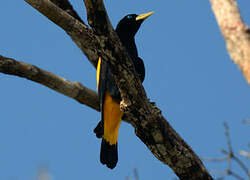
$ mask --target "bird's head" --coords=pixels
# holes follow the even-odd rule
[[[122,35],[127,37],[125,38],[133,38],[137,31],[139,30],[140,26],[144,20],[153,14],[154,14],[154,12],[151,12],[147,13],[138,15],[134,14],[130,14],[126,15],[123,19],[120,20],[116,28],[116,32],[117,32],[119,36]]]

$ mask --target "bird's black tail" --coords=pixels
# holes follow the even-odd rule
[[[103,137],[101,146],[100,159],[101,163],[107,166],[108,168],[113,169],[116,165],[118,161],[118,156],[117,143],[112,145],[109,144],[109,142],[107,142]]]
[[[103,130],[104,132],[103,123],[104,122],[100,121],[94,130],[94,134],[95,133],[97,138],[102,138],[102,137],[104,133]]]

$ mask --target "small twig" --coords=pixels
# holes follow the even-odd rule
[[[230,137],[229,128],[228,124],[225,122],[224,123],[225,131],[225,135],[227,139],[228,148],[229,150],[227,154],[228,154],[228,170],[231,170],[232,160],[233,154],[232,145]]]
[[[231,158],[229,158],[235,160],[238,164],[249,177],[249,171],[245,164],[237,157],[233,154],[232,154]],[[228,154],[230,153],[225,150],[222,150],[223,153]],[[231,173],[231,169],[227,169],[230,171]]]
[[[200,158],[205,161],[216,162],[223,162],[228,160],[230,158],[227,157],[223,157],[225,158]]]
[[[135,180],[139,180],[139,177],[138,172],[136,168],[134,168],[134,174]]]
[[[250,176],[248,168],[246,166],[238,157],[234,156],[233,155],[233,159],[240,165],[238,166],[242,166],[241,167],[248,176],[250,180]]]
[[[228,175],[228,172],[226,171],[212,170],[210,171],[214,174],[216,174],[221,176],[225,176]]]
[[[247,124],[250,123],[250,119],[247,119],[243,120],[243,123]]]
[[[234,154],[232,147],[231,139],[230,138],[229,127],[227,123],[225,121],[224,123],[225,129],[225,133],[227,140],[227,142],[229,150],[227,153],[225,150],[221,151],[228,154],[229,159],[228,160],[228,171],[233,173],[230,174],[236,177],[240,177],[237,174],[232,172],[231,167],[231,163],[232,159],[236,161],[234,162],[238,162],[237,163],[243,170],[247,175],[249,178],[250,179],[249,171],[245,164],[236,156]]]
[[[131,180],[132,179],[128,176],[127,175],[125,179],[127,180]]]
[[[230,175],[236,178],[236,179],[243,180],[245,179],[239,176],[239,175],[234,172],[230,170],[223,171],[213,170],[212,171],[213,173],[218,175],[223,176]],[[220,177],[219,179],[223,178],[224,177]]]
[[[228,172],[228,175],[230,175],[236,178],[236,179],[243,180],[245,179],[243,178],[234,172],[230,170]]]
[[[243,156],[249,159],[250,157],[250,152],[244,151],[245,150],[240,150],[239,153],[239,155]]]
[[[228,151],[224,149],[223,148],[221,152],[226,155],[227,155],[227,157],[221,158],[202,158],[207,161],[218,162],[228,161],[228,166],[226,170],[227,171],[219,171],[213,170],[214,175],[215,174],[224,175],[230,175],[237,179],[242,180],[244,180],[244,178],[243,178],[233,171],[232,170],[232,160],[234,160],[243,170],[247,175],[249,180],[250,178],[250,174],[248,169],[246,165],[237,157],[235,155],[233,151],[231,138],[230,137],[230,133],[228,124],[225,121],[223,124],[225,128],[225,135],[227,140],[228,150]],[[242,151],[241,152],[242,154]]]
[[[224,178],[223,177],[219,177],[214,180],[224,180]]]
[[[39,180],[52,180],[52,179],[51,175],[47,166],[40,166],[38,169],[37,175],[36,179]]]

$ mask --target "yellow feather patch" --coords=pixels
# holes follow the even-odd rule
[[[97,72],[96,76],[97,82],[97,91],[99,87],[99,85],[100,74],[101,64],[101,57],[99,57],[97,67]]]
[[[111,145],[116,144],[117,142],[118,137],[118,133],[120,125],[122,119],[123,113],[120,109],[120,105],[116,100],[112,99],[112,98],[108,92],[106,92],[105,96],[103,112],[104,129],[104,133],[103,138]]]

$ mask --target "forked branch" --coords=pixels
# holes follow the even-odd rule
[[[150,103],[142,86],[138,78],[135,73],[134,67],[131,62],[130,58],[121,43],[113,29],[109,20],[102,0],[84,0],[86,8],[87,6],[88,20],[92,30],[84,24],[81,20],[78,20],[68,13],[56,5],[55,1],[60,1],[58,0],[53,0],[54,4],[49,0],[24,0],[27,2],[45,16],[63,29],[72,39],[84,53],[95,67],[98,57],[101,57],[110,64],[111,69],[122,96],[121,108],[125,112],[127,117],[131,120],[130,123],[134,126],[136,135],[141,139],[154,155],[157,158],[164,163],[169,165],[175,173],[180,179],[201,180],[212,179],[199,158],[178,134],[174,130],[162,115],[161,111],[152,103]],[[35,80],[33,76],[30,80]],[[38,71],[35,67],[34,72]]]

